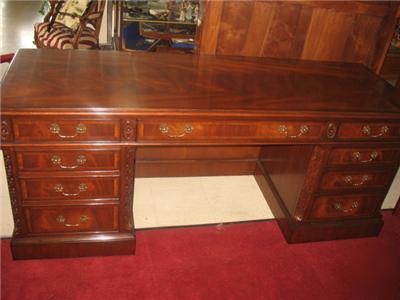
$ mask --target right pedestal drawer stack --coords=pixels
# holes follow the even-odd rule
[[[325,219],[343,217],[355,217],[370,216],[378,212],[390,185],[397,170],[398,164],[399,150],[393,147],[378,145],[369,145],[365,147],[339,146],[332,149],[329,155],[310,214],[308,219]]]

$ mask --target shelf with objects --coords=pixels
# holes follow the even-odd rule
[[[147,51],[174,52],[193,53],[195,46],[195,39],[200,17],[200,5],[199,1],[174,1],[158,0],[146,1],[129,0],[125,1],[116,1],[115,13],[116,29],[114,35],[117,36],[115,44],[116,48],[123,51]]]

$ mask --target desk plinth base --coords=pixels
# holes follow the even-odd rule
[[[135,234],[133,233],[116,233],[81,235],[59,236],[37,237],[13,237],[11,241],[11,246],[12,254],[14,259],[27,259],[50,258],[84,257],[91,256],[129,255],[135,254],[136,244]]]
[[[383,226],[383,222],[381,218],[360,219],[352,220],[346,220],[326,222],[297,222],[292,219],[287,218],[283,219],[278,219],[278,224],[285,238],[288,243],[298,243],[309,242],[324,241],[340,239],[357,238],[378,236]]]

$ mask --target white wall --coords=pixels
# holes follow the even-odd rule
[[[103,15],[101,28],[99,36],[99,40],[100,44],[107,44],[107,25],[108,27],[107,21],[107,17],[108,13],[107,9],[108,3],[106,3],[106,6]],[[109,1],[111,0],[107,0]]]

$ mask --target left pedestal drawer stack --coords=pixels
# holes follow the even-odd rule
[[[121,121],[117,119],[36,119],[14,118],[7,136],[2,136],[4,154],[15,227],[12,242],[12,250],[14,258],[66,257],[102,255],[133,254],[135,250],[135,243],[132,212],[134,149],[121,144]]]

